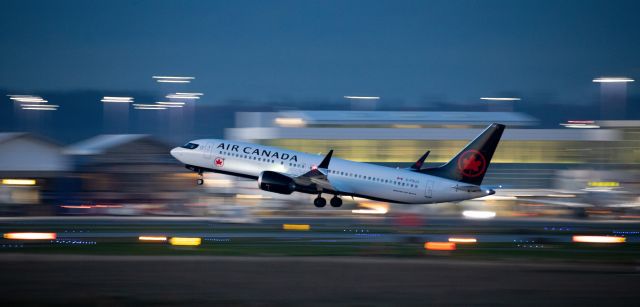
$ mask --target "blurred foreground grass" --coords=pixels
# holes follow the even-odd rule
[[[551,260],[578,262],[637,263],[640,259],[640,244],[627,242],[622,244],[593,244],[562,242],[541,239],[537,242],[521,243],[514,242],[492,243],[487,242],[469,243],[458,243],[454,251],[428,251],[424,249],[425,238],[445,234],[452,235],[470,233],[475,235],[490,234],[508,234],[516,237],[523,235],[544,237],[554,232],[532,229],[512,229],[492,227],[447,229],[440,227],[397,228],[391,225],[313,225],[310,231],[285,231],[280,224],[173,223],[163,224],[146,224],[111,222],[106,223],[10,223],[0,224],[0,232],[57,232],[58,240],[33,241],[0,239],[0,253],[110,255],[193,255],[216,256],[328,256],[389,257],[473,259],[482,260],[519,259],[526,261]],[[138,240],[138,235],[161,234],[165,236],[196,237],[203,238],[200,246],[173,246],[166,242],[143,242]],[[581,233],[603,233],[603,229],[582,229]],[[564,237],[570,237],[571,233],[564,233]]]
[[[640,258],[640,244],[606,245],[594,245],[569,243],[547,244],[538,248],[521,248],[509,243],[488,243],[458,244],[455,251],[426,251],[421,243],[358,243],[321,242],[306,240],[287,241],[266,239],[259,240],[249,239],[234,239],[227,242],[216,242],[204,241],[200,246],[173,246],[166,242],[139,242],[133,239],[125,240],[102,239],[95,241],[95,244],[36,242],[11,242],[10,246],[5,242],[0,249],[0,253],[108,255],[177,255],[228,256],[347,256],[370,257],[413,257],[497,260],[511,258],[539,260],[551,260],[620,263],[636,263]]]

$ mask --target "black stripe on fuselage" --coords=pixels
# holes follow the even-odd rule
[[[194,171],[202,170],[204,172],[208,172],[219,173],[227,175],[257,180],[258,176],[247,175],[245,174],[214,169],[199,167],[188,165],[184,165],[188,169]],[[402,202],[381,198],[352,193],[346,193],[340,192],[336,193],[333,191],[326,191],[325,194],[338,194],[342,196],[348,196],[364,198],[378,201],[394,203],[405,204],[412,204],[407,202]],[[313,192],[301,190],[295,190],[298,192],[309,194],[317,194],[317,192]]]

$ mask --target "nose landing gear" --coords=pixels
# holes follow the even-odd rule
[[[197,180],[197,185],[202,185],[204,184],[203,173],[201,169],[200,171],[199,169],[198,174],[200,178],[198,179]]]

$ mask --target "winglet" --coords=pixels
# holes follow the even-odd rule
[[[422,167],[424,163],[424,162],[430,153],[430,151],[428,151],[420,157],[410,168],[410,169],[415,170],[420,170]]]
[[[330,160],[332,156],[333,150],[330,150],[329,152],[318,166],[319,169],[328,169]]]

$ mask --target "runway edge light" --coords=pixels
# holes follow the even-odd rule
[[[189,237],[172,237],[169,241],[171,245],[178,246],[199,246],[201,243],[201,238]]]
[[[451,237],[447,240],[450,242],[457,243],[477,243],[477,239],[476,238],[466,237]]]
[[[167,237],[165,236],[140,236],[138,237],[139,241],[156,242],[163,242],[167,241]]]
[[[573,242],[584,243],[622,243],[626,242],[626,238],[624,237],[610,236],[591,236],[579,235],[575,235],[571,238]]]
[[[456,243],[452,242],[425,242],[424,247],[426,250],[439,251],[451,251],[456,250]]]
[[[34,179],[2,179],[2,181],[1,181],[3,185],[28,185],[26,186],[36,185],[36,180]]]
[[[306,224],[283,224],[282,226],[283,230],[288,230],[307,231],[311,229],[310,225]]]
[[[2,236],[6,239],[17,240],[55,240],[57,236],[56,233],[50,233],[30,232],[15,232],[11,233],[6,233]]]

